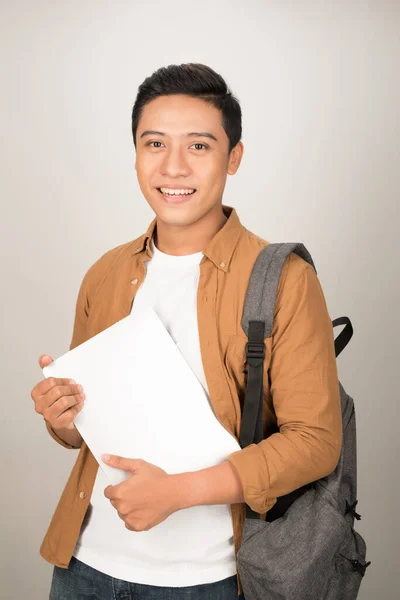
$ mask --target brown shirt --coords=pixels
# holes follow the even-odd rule
[[[342,441],[342,427],[338,379],[332,324],[319,280],[313,268],[298,255],[291,253],[285,262],[278,288],[274,325],[271,337],[266,339],[263,418],[265,440],[232,453],[227,458],[236,469],[242,484],[246,503],[263,518],[278,497],[331,473],[338,462]],[[208,244],[201,261],[197,300],[198,324],[201,354],[212,406],[218,420],[238,441],[244,394],[246,369],[245,348],[247,337],[240,326],[246,290],[253,265],[261,249],[270,243],[245,229],[233,207],[223,206],[227,221]],[[136,292],[145,278],[146,269],[143,261],[152,256],[149,243],[156,224],[155,218],[144,235],[105,253],[89,268],[82,281],[78,295],[70,350],[129,315]],[[40,549],[41,556],[51,564],[68,568],[90,500],[98,465],[84,441]],[[231,505],[235,554],[240,547],[245,513],[245,503]],[[46,422],[50,435],[65,448],[72,448],[57,436]]]

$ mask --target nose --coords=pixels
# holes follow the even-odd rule
[[[171,177],[188,176],[191,172],[190,168],[185,159],[183,153],[180,148],[170,148],[165,154],[164,159],[161,166],[161,174],[164,176]]]

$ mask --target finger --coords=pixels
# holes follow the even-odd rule
[[[53,378],[48,378],[47,385],[53,386],[43,395],[38,392],[38,386],[35,386],[31,393],[31,397],[35,404],[34,408],[37,413],[43,415],[47,421],[51,421],[51,419],[59,417],[61,413],[68,409],[70,406],[79,405],[84,401],[85,397],[82,387],[78,384],[75,384],[67,386],[56,386],[57,381],[63,381],[63,379]],[[68,401],[64,400],[63,403],[56,406],[57,402],[64,396],[71,397]],[[55,406],[55,410],[51,410],[53,406]]]
[[[111,498],[110,502],[115,509],[119,516],[121,520],[125,520],[126,519],[128,515],[128,511],[126,510],[122,510],[121,502],[116,500],[112,500]]]
[[[65,404],[65,409],[82,400],[81,394],[83,394],[83,387],[79,384],[75,384],[69,385],[57,385],[49,390],[46,394],[43,395],[43,400],[46,408],[50,408],[54,404],[65,398],[68,401],[63,401],[64,406]],[[56,408],[61,408],[61,403],[60,405]],[[70,403],[72,399],[74,402]]]
[[[109,485],[104,490],[104,496],[109,499],[111,500],[112,499],[115,497],[114,490],[115,486]]]
[[[76,429],[74,422],[77,415],[83,407],[83,402],[81,404],[71,408],[64,412],[60,416],[53,418],[55,417],[47,417],[43,415],[46,421],[48,421],[54,429],[59,429],[66,428],[71,429],[71,425]]]
[[[76,411],[81,409],[84,401],[81,396],[81,394],[67,395],[62,396],[53,402],[51,398],[49,400],[49,395],[52,396],[52,389],[47,396],[46,394],[42,399],[43,405],[43,409],[38,408],[38,412],[42,412],[45,419],[51,422],[54,420],[59,419],[69,410],[74,409]],[[71,413],[69,413],[68,417],[72,417]]]
[[[51,356],[47,355],[43,355],[39,357],[38,361],[41,368],[47,366],[53,362],[54,362],[54,360]]]
[[[72,379],[68,378],[64,378],[48,377],[39,382],[34,388],[36,395],[45,395],[53,388],[60,385],[72,385],[77,383]]]
[[[114,468],[133,472],[134,470],[138,468],[141,463],[141,459],[134,459],[122,457],[117,455],[113,455],[103,454],[102,457],[103,462]]]

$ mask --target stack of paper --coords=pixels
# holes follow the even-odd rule
[[[221,424],[216,417],[203,388],[152,307],[131,314],[60,357],[42,370],[46,378],[52,376],[73,379],[82,385],[86,398],[84,407],[74,420],[77,428],[111,484],[115,485],[126,479],[131,474],[108,466],[100,459],[103,453],[114,454],[129,458],[141,458],[160,467],[170,474],[202,469],[223,462],[229,454],[241,448],[238,442]]]

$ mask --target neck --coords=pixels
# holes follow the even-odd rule
[[[154,234],[154,240],[157,247],[161,252],[172,255],[181,256],[203,251],[214,236],[223,226],[227,220],[221,205],[216,210],[212,210],[199,221],[185,226],[177,226],[166,223],[157,218],[156,226]]]

